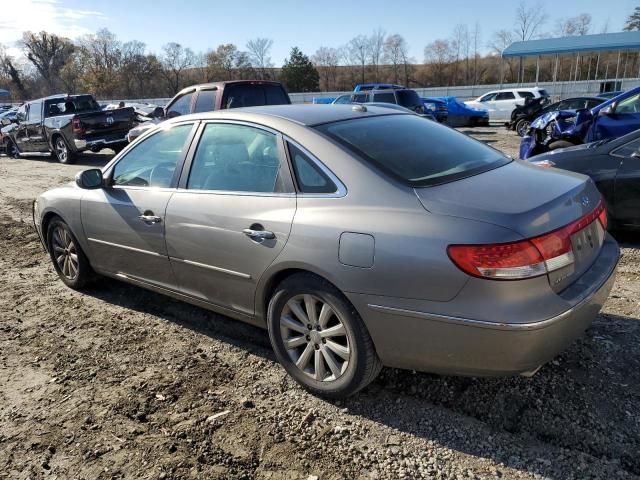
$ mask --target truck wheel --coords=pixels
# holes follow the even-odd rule
[[[520,137],[524,137],[526,134],[531,124],[531,122],[525,119],[519,119],[515,125],[515,129],[517,133]]]
[[[550,151],[575,146],[575,144],[565,140],[557,140],[559,141],[552,142],[548,147]]]
[[[17,158],[19,153],[15,144],[11,139],[7,139],[5,145],[5,151],[7,156],[11,158]]]
[[[63,164],[69,164],[75,162],[75,153],[70,150],[66,142],[62,136],[58,136],[53,140],[54,152],[59,162]]]

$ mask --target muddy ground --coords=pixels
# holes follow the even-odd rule
[[[640,233],[617,234],[624,250],[615,287],[601,314],[584,337],[531,378],[460,378],[384,369],[379,379],[357,396],[342,402],[328,402],[308,394],[290,380],[276,362],[264,331],[117,281],[103,279],[81,293],[66,288],[58,279],[31,226],[30,201],[39,192],[66,181],[85,166],[104,165],[109,155],[85,155],[76,166],[65,166],[45,160],[0,158],[0,479],[152,479],[193,478],[212,479],[531,478],[576,479],[640,477]],[[499,128],[475,129],[477,137],[515,156],[518,137]]]

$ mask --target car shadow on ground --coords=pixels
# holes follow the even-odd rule
[[[377,380],[357,395],[341,402],[334,402],[351,413],[391,427],[403,433],[439,443],[453,450],[489,459],[515,469],[541,475],[553,474],[552,466],[561,464],[568,450],[587,462],[605,460],[616,466],[636,475],[640,474],[640,460],[637,456],[637,447],[640,443],[640,429],[628,418],[629,412],[640,411],[640,353],[636,347],[640,342],[640,319],[602,313],[582,339],[575,342],[568,350],[546,365],[534,377],[476,378],[444,376],[385,368]],[[140,312],[151,314],[214,339],[227,343],[276,363],[266,331],[144,289],[111,279],[102,279],[100,283],[87,289],[86,293],[107,302]],[[293,380],[287,377],[283,388],[295,388]]]
[[[74,162],[67,166],[73,167],[75,166],[100,168],[107,164],[116,154],[110,153],[97,153],[90,152],[79,154]],[[36,161],[54,164],[59,163],[56,157],[52,156],[40,157],[19,157],[19,159],[27,161]]]
[[[626,230],[615,230],[610,232],[614,238],[619,244],[622,248],[640,248],[640,229],[634,230],[628,229]]]

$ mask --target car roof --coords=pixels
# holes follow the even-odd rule
[[[238,119],[252,121],[267,120],[263,117],[275,117],[306,126],[311,126],[353,119],[385,115],[398,115],[403,113],[386,107],[370,106],[366,104],[294,104],[292,105],[276,105],[249,107],[219,110],[212,112],[206,112],[176,117],[170,121],[173,122],[192,120]]]
[[[213,82],[191,85],[180,90],[176,95],[178,95],[189,92],[189,91],[205,89],[223,89],[226,85],[241,84],[269,85],[282,86],[280,82],[264,80],[234,80],[230,81],[225,81]]]

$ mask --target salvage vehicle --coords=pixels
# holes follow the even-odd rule
[[[448,110],[446,101],[437,97],[421,97],[425,113],[428,113],[434,116],[439,123],[446,123],[448,120]],[[398,84],[378,83],[366,83],[362,84],[357,84],[354,88],[354,93],[367,92],[374,90],[411,90],[406,87]],[[378,95],[378,99],[372,99],[371,102],[386,102],[381,95]],[[362,97],[356,97],[352,96],[352,102],[359,103],[366,103],[359,100]],[[390,103],[396,103],[412,109],[411,107],[397,102],[387,102]]]
[[[446,123],[452,127],[462,127],[489,126],[489,115],[486,109],[480,109],[469,107],[459,100],[454,96],[446,96],[444,97],[437,97],[437,99],[445,103],[445,107],[447,112],[447,118]]]
[[[614,98],[606,101],[590,109],[582,109],[575,111],[560,110],[543,114],[533,121],[528,133],[523,137],[520,147],[520,158],[526,159],[538,154],[558,149],[609,138],[616,138],[640,128],[640,86]]]
[[[595,183],[604,198],[607,210],[610,228],[640,227],[640,129],[618,138],[610,138],[586,144],[556,150],[532,157],[529,161],[533,164],[544,167],[552,167],[588,175]]]
[[[367,105],[290,105],[228,110],[177,117],[146,133],[103,168],[81,171],[73,183],[42,193],[33,204],[33,223],[62,282],[73,289],[82,289],[95,272],[177,298],[268,329],[276,358],[296,381],[315,394],[340,398],[357,392],[375,378],[382,365],[447,374],[476,375],[530,375],[579,337],[597,315],[613,284],[619,255],[618,245],[606,231],[606,216],[600,193],[589,177],[515,161],[458,131],[415,115]]]
[[[515,130],[518,135],[522,137],[528,133],[532,121],[536,118],[549,112],[553,112],[562,110],[567,111],[576,111],[582,109],[590,109],[606,101],[606,98],[594,97],[577,97],[569,98],[547,105],[548,101],[542,97],[530,101],[523,106],[519,106],[515,108],[511,115],[511,121],[505,124],[506,128],[510,130]]]
[[[530,99],[543,97],[547,98],[549,96],[546,90],[538,87],[523,87],[519,88],[497,90],[486,93],[474,100],[464,102],[468,107],[487,110],[489,114],[490,121],[509,120],[512,111],[519,105],[524,105],[527,98]]]
[[[89,150],[96,152],[104,148],[110,148],[118,153],[127,143],[127,133],[133,124],[135,114],[133,108],[124,108],[107,111],[103,111],[92,95],[84,94],[80,95],[55,95],[28,102],[18,108],[16,115],[17,121],[1,130],[6,137],[6,148],[16,156],[49,156],[53,153],[60,163],[73,163],[78,153]]]
[[[127,138],[130,143],[160,122],[182,115],[243,107],[290,104],[291,101],[283,85],[279,82],[247,80],[237,80],[194,85],[183,89],[171,99],[164,109],[159,107],[153,112],[151,121],[144,122],[129,131]]]

